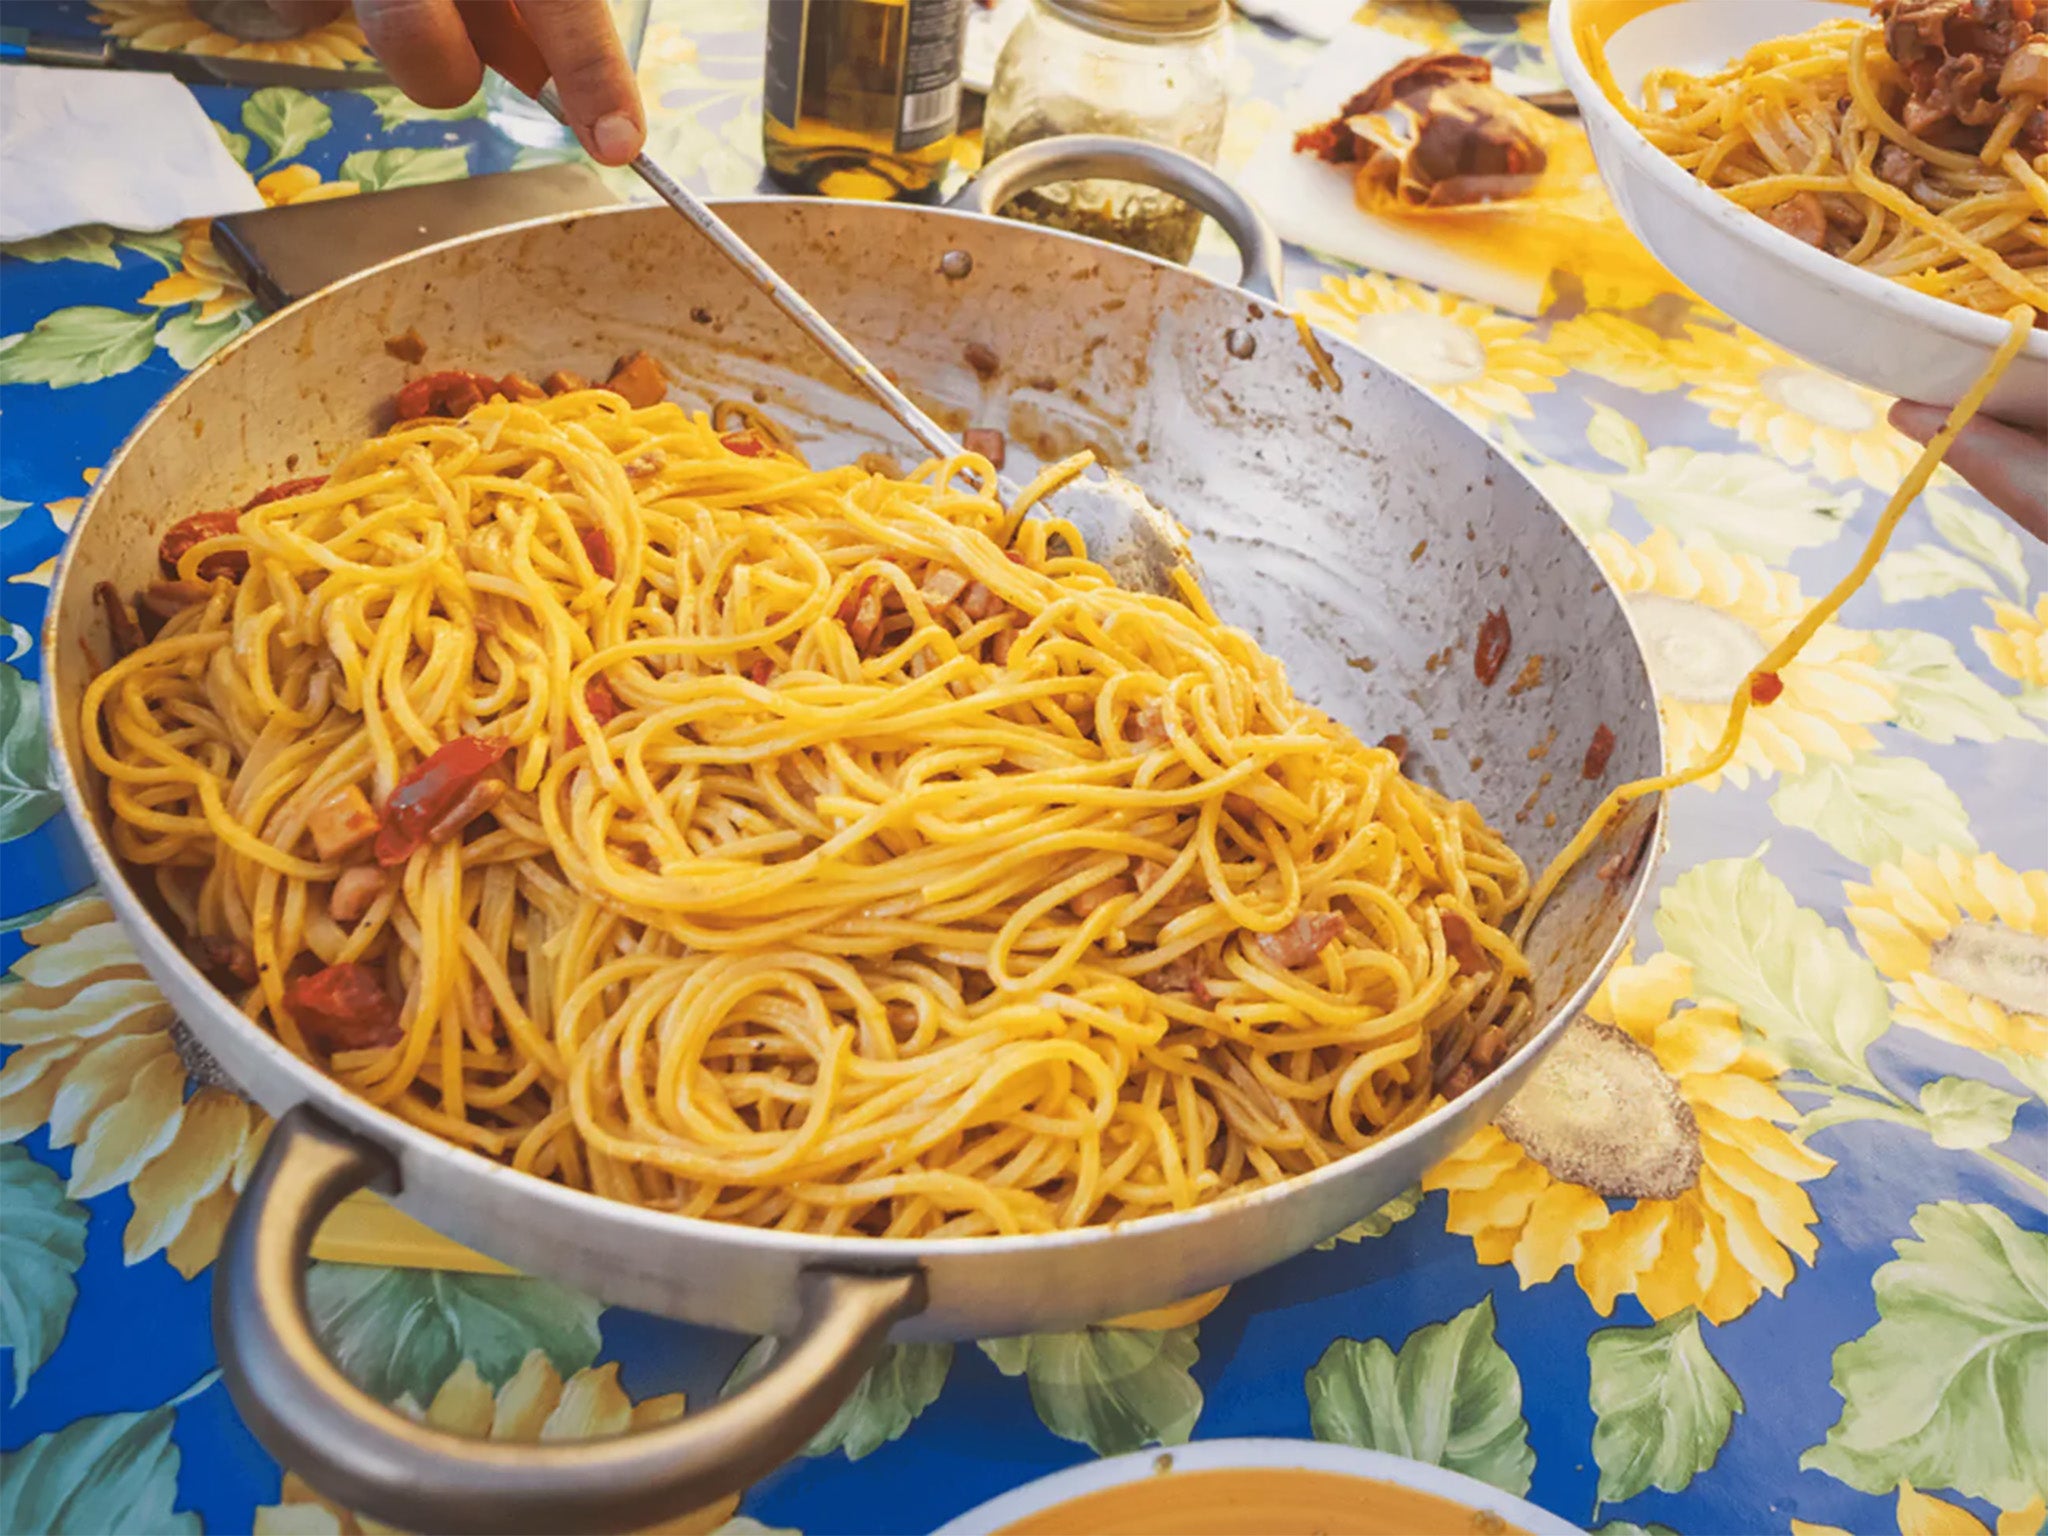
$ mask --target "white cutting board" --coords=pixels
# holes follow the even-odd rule
[[[1418,44],[1365,25],[1345,26],[1317,56],[1283,106],[1275,128],[1260,142],[1238,178],[1284,240],[1325,256],[1445,288],[1519,314],[1534,316],[1540,311],[1546,277],[1505,263],[1495,264],[1471,252],[1449,249],[1407,223],[1379,218],[1359,208],[1352,193],[1356,167],[1330,164],[1292,150],[1296,132],[1334,117],[1345,102],[1397,62],[1432,51]],[[1513,94],[1526,94],[1551,87],[1496,67],[1493,82]]]

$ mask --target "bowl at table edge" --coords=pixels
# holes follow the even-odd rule
[[[1575,36],[1577,20],[1614,0],[1551,0],[1550,36],[1557,65],[1579,106],[1603,181],[1624,221],[1656,258],[1695,293],[1747,328],[1814,363],[1887,395],[1952,406],[1980,376],[2008,331],[2003,319],[1913,290],[1815,249],[1706,186],[1646,140],[1596,82]],[[1607,35],[1607,55],[1618,89],[1634,93],[1648,69],[1667,65],[1702,71],[1722,67],[1759,42],[1803,31],[1828,18],[1865,13],[1866,7],[1821,0],[1669,0],[1617,26]],[[1986,414],[2037,431],[2048,430],[2048,331],[2036,329],[1986,404]]]
[[[1509,1536],[1579,1536],[1579,1528],[1494,1486],[1438,1466],[1373,1450],[1311,1440],[1247,1438],[1203,1441],[1098,1460],[1048,1475],[972,1508],[938,1529],[933,1536],[1181,1536],[1255,1532],[1265,1536]]]

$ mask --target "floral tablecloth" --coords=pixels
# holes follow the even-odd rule
[[[1947,479],[1911,514],[1875,582],[1806,650],[1719,780],[1679,795],[1654,910],[1583,1024],[1587,1046],[1659,1079],[1666,1182],[1648,1193],[1594,1148],[1488,1130],[1343,1238],[1153,1327],[894,1349],[802,1459],[687,1528],[923,1532],[995,1493],[1094,1455],[1227,1435],[1314,1436],[1396,1451],[1498,1483],[1584,1526],[1611,1531],[2037,1533],[2048,1488],[2048,561],[2048,554]],[[189,1077],[163,1004],[92,890],[48,779],[36,636],[54,561],[96,468],[179,374],[254,321],[253,302],[197,225],[150,235],[81,228],[6,251],[0,281],[0,1049],[0,1404],[0,1531],[320,1531],[362,1528],[266,1457],[219,1386],[208,1323],[208,1267],[264,1126],[239,1099]],[[1743,671],[1847,565],[1912,449],[1882,424],[1882,401],[1808,367],[1672,292],[1588,311],[1571,273],[1535,322],[1292,251],[1291,278],[1311,316],[1427,385],[1522,464],[1599,554],[1646,637],[1675,758],[1704,750]],[[515,1275],[323,1262],[311,1298],[334,1355],[373,1392],[479,1434],[601,1434],[712,1399],[744,1365],[750,1342],[633,1314]],[[390,91],[202,90],[199,99],[273,204],[432,181],[548,159],[501,136],[477,105],[429,113]],[[735,0],[658,1],[642,73],[659,106],[652,148],[671,170],[715,194],[753,190],[758,176],[761,9]],[[8,7],[8,19],[206,52],[232,44],[177,0],[100,0],[98,6]],[[1541,16],[1421,4],[1377,6],[1377,24],[1543,71]],[[1313,45],[1241,19],[1229,161],[1271,128]],[[304,63],[357,59],[361,38],[345,20],[272,52]]]

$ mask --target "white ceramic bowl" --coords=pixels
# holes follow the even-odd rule
[[[1085,1516],[1085,1510],[1070,1511],[1066,1520],[1058,1519],[1059,1508],[1090,1495],[1177,1474],[1204,1472],[1318,1472],[1365,1480],[1357,1496],[1374,1498],[1373,1483],[1408,1490],[1472,1512],[1471,1530],[1506,1529],[1522,1536],[1581,1536],[1579,1528],[1500,1489],[1445,1468],[1384,1453],[1318,1441],[1269,1438],[1241,1438],[1191,1442],[1164,1452],[1152,1450],[1086,1463],[1046,1476],[978,1506],[941,1527],[933,1536],[992,1536],[1028,1521],[1031,1527],[1063,1527]],[[1239,1528],[1248,1533],[1273,1528],[1260,1522],[1256,1501],[1235,1507]],[[1158,1511],[1158,1531],[1185,1530],[1170,1502]],[[1385,1509],[1379,1524],[1402,1530],[1400,1513]],[[1209,1517],[1200,1523],[1215,1529],[1231,1521]],[[1297,1504],[1287,1513],[1297,1523],[1306,1512]]]
[[[1751,330],[1813,362],[1886,394],[1950,406],[1976,381],[2007,332],[2002,321],[1871,274],[1807,245],[1711,190],[1646,141],[1599,88],[1575,44],[1574,17],[1588,0],[1551,0],[1550,31],[1556,61],[1581,111],[1603,180],[1627,225],[1671,272],[1702,298]],[[1815,0],[1674,0],[1621,24],[1606,41],[1614,82],[1634,99],[1648,70],[1667,65],[1702,72],[1722,67],[1759,42],[1803,31],[1823,21],[1867,13],[1867,5]],[[2018,425],[2048,431],[2048,333],[2037,329],[1987,404],[1987,413]]]

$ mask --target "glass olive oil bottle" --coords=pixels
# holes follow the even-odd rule
[[[764,159],[772,180],[793,191],[869,200],[931,200],[950,161],[959,114],[961,54],[967,0],[769,0],[763,126]]]

